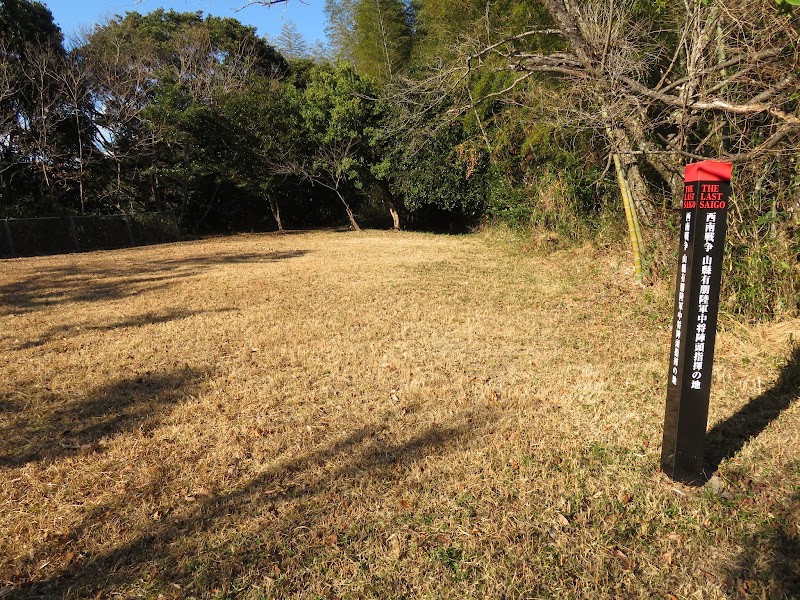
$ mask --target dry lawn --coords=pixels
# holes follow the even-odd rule
[[[800,416],[797,338],[800,320],[751,328],[722,315],[712,398],[709,462],[720,474],[701,488],[673,484],[658,471],[672,308],[668,288],[634,288],[627,255],[621,249],[586,247],[548,255],[523,252],[496,236],[447,237],[417,234],[319,232],[284,235],[253,235],[110,252],[4,261],[0,271],[0,598],[699,598],[800,596]]]

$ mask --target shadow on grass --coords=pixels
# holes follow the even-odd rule
[[[230,264],[245,264],[263,262],[275,262],[305,256],[309,252],[306,250],[294,250],[290,251],[280,251],[265,253],[231,254],[212,255],[200,257],[193,257],[186,259],[177,259],[153,261],[147,264],[154,265],[158,268],[194,268]]]
[[[751,400],[731,417],[717,424],[706,434],[705,471],[709,478],[718,468],[721,462],[737,454],[749,440],[761,433],[767,426],[775,420],[800,397],[800,346],[796,346],[774,385],[768,390]]]
[[[61,325],[50,328],[36,339],[12,346],[10,350],[25,350],[43,346],[51,342],[71,338],[89,332],[98,331],[102,332],[130,328],[136,328],[165,323],[184,319],[199,315],[233,312],[235,308],[227,308],[223,309],[203,310],[174,310],[160,313],[150,312],[117,322],[94,325]]]
[[[390,488],[416,463],[432,455],[440,455],[460,440],[478,433],[492,414],[484,413],[480,418],[470,414],[459,415],[449,424],[433,425],[402,440],[386,440],[384,418],[376,418],[371,424],[354,430],[298,458],[283,460],[229,493],[208,496],[168,512],[158,523],[147,523],[128,541],[103,554],[89,555],[64,567],[60,573],[44,581],[21,582],[6,592],[10,598],[74,598],[105,596],[134,587],[160,597],[235,597],[230,588],[249,589],[277,576],[281,597],[303,593],[302,577],[291,576],[317,561],[332,560],[346,556],[347,560],[367,566],[368,559],[351,547],[356,537],[373,535],[370,524],[341,520],[351,502],[359,502],[358,493],[369,481]],[[86,518],[97,519],[115,507],[96,509]],[[85,522],[81,530],[93,525]],[[372,496],[371,501],[386,501]]]
[[[295,251],[239,254],[222,254],[206,256],[188,256],[184,258],[141,261],[120,260],[111,267],[73,265],[40,269],[34,275],[0,286],[0,314],[9,314],[17,312],[28,312],[55,305],[84,302],[95,302],[121,299],[139,294],[167,288],[180,280],[194,276],[217,266],[274,262],[301,257],[307,254],[306,250]]]
[[[761,529],[750,535],[742,545],[746,548],[736,559],[728,571],[727,591],[731,597],[800,598],[800,493],[794,493],[784,500],[770,500],[770,506],[761,508],[775,516]],[[715,425],[707,434],[705,468],[709,477],[718,469],[722,461],[736,455],[748,441],[763,431],[796,401],[800,398],[800,346],[796,346],[774,385],[768,390],[753,399],[728,419]],[[794,472],[785,474],[785,480],[796,481],[800,473],[800,460],[789,467]],[[772,486],[779,490],[782,484],[777,481]]]
[[[151,428],[161,420],[165,408],[184,399],[201,380],[201,373],[190,369],[169,372],[153,372],[121,380],[113,384],[99,388],[86,397],[73,399],[63,398],[54,393],[40,398],[35,405],[3,398],[4,409],[0,415],[6,415],[0,423],[0,467],[19,467],[34,461],[52,461],[63,457],[101,450],[99,442],[104,438],[128,431]]]
[[[776,517],[770,520],[769,525],[749,537],[744,545],[746,549],[738,556],[729,572],[727,587],[731,597],[745,597],[778,599],[783,598],[800,598],[800,493],[795,493],[786,500],[770,507],[770,512]],[[786,474],[795,481],[800,473],[800,461],[795,461],[794,474]]]

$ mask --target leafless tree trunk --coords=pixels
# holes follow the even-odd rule
[[[78,178],[81,213],[85,213],[85,177],[86,161],[83,130],[84,123],[81,118],[85,109],[90,105],[89,70],[88,66],[74,50],[68,56],[62,67],[53,69],[51,76],[60,83],[63,92],[68,99],[75,123],[76,139],[78,155]]]
[[[388,207],[393,224],[393,230],[400,230],[400,217],[399,210],[387,182],[383,181],[378,181],[378,188],[385,203]]]
[[[392,218],[393,224],[393,230],[398,231],[400,230],[400,218],[399,213],[395,205],[393,203],[389,205],[390,214]]]
[[[277,200],[271,194],[269,197],[269,204],[271,212],[277,223],[278,231],[282,233],[284,229],[282,222],[280,210],[280,206]]]
[[[656,172],[678,198],[684,161],[711,157],[741,163],[772,153],[788,152],[800,133],[800,113],[793,95],[798,86],[798,57],[790,51],[797,38],[796,17],[778,14],[775,3],[764,0],[717,0],[706,3],[690,2],[674,7],[672,24],[658,22],[659,27],[671,26],[673,37],[680,41],[673,47],[658,42],[659,32],[636,20],[631,3],[624,0],[540,0],[552,17],[555,27],[507,35],[468,54],[459,81],[472,69],[495,68],[500,64],[521,74],[509,88],[474,99],[478,103],[499,97],[525,103],[525,93],[536,90],[542,78],[558,80],[561,101],[550,115],[569,124],[593,128],[605,136],[611,153],[620,155],[641,218],[651,224],[658,213],[645,170]],[[531,51],[531,40],[561,38],[563,50],[548,52]]]
[[[355,231],[361,231],[361,229],[355,218],[355,216],[349,204],[342,193],[341,193],[340,189],[331,187],[345,208],[350,224],[351,228]]]
[[[325,146],[319,147],[313,156],[300,156],[289,150],[283,159],[272,161],[269,167],[274,175],[294,175],[313,184],[317,184],[330,190],[335,194],[345,209],[351,228],[355,231],[361,231],[351,207],[342,191],[348,179],[347,164],[351,159],[355,150],[354,143],[351,139],[340,143],[333,143]]]

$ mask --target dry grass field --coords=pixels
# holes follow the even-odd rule
[[[750,327],[722,315],[711,405],[708,463],[719,474],[701,488],[672,483],[658,471],[672,308],[668,287],[635,288],[625,249],[586,247],[547,254],[520,251],[497,234],[452,237],[405,233],[331,231],[280,235],[251,235],[109,252],[9,260],[0,269],[0,598],[775,598],[800,596],[800,413],[797,339],[800,319]]]

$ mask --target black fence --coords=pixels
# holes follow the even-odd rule
[[[172,242],[180,239],[180,230],[175,216],[168,213],[143,213],[132,215],[73,216],[65,217],[13,218],[0,220],[0,257],[4,258],[77,252]]]

